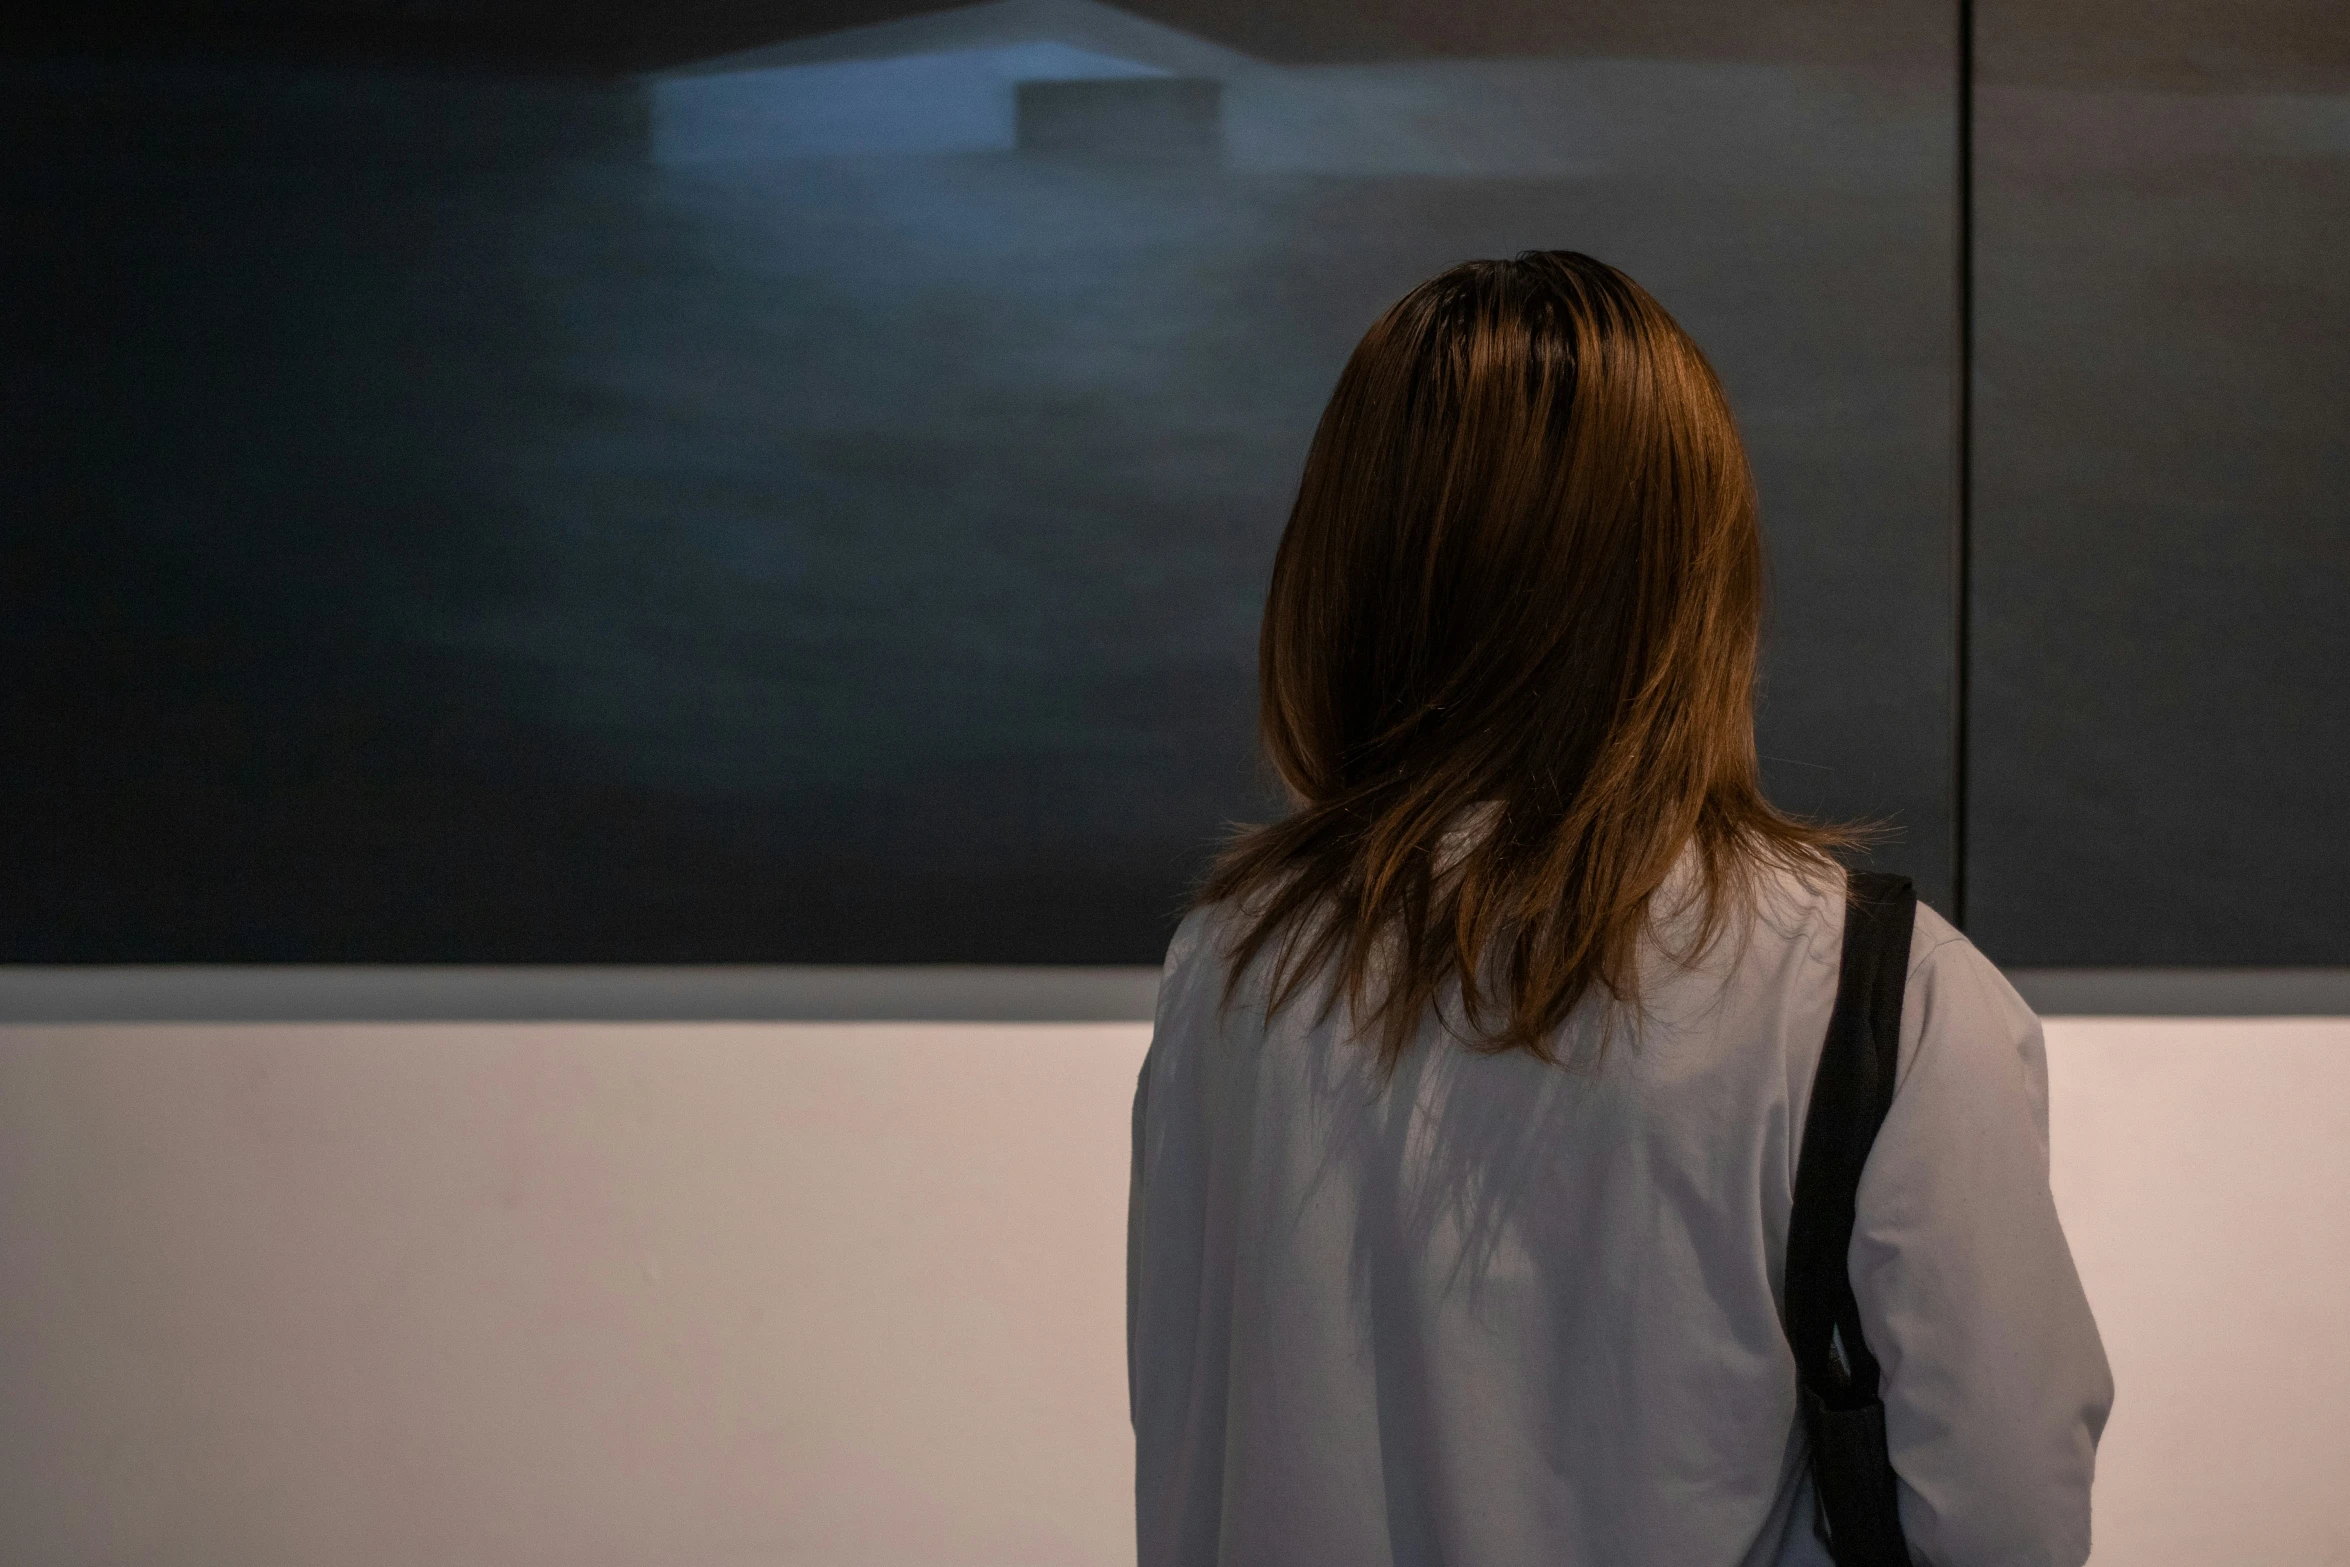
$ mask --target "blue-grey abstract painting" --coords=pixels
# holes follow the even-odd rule
[[[1394,296],[1455,259],[1561,246],[1623,266],[1681,318],[1722,371],[1758,470],[1773,576],[1760,740],[1774,797],[1803,812],[1890,816],[1902,834],[1882,856],[1939,901],[1952,889],[1957,336],[1954,11],[1850,4],[1380,8],[1013,0],[917,12],[876,0],[860,9],[740,5],[668,21],[595,8],[231,7],[208,28],[65,22],[6,60],[6,702],[0,960],[16,962],[1151,962],[1226,826],[1281,808],[1253,748],[1255,632],[1263,585],[1314,419],[1352,342]]]
[[[1991,955],[2051,965],[2350,965],[2350,266],[2350,9],[2332,0],[2207,0],[2153,9],[2112,0],[1983,0],[1976,17],[1972,704],[1968,932]]]

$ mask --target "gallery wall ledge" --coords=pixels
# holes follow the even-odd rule
[[[188,966],[0,966],[0,1022],[651,1021],[868,1021],[1079,1022],[1149,1020],[1161,971],[1157,967],[941,966]]]
[[[1149,1021],[1160,971],[1154,967],[904,966],[529,967],[521,966],[13,966],[0,966],[0,1024],[109,1022],[856,1021],[1084,1022]],[[2042,1016],[2350,1016],[2350,966],[2315,968],[2015,968],[2005,973]]]

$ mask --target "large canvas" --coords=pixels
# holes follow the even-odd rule
[[[1954,17],[1943,9],[1692,4],[1622,15],[1467,4],[1421,20],[1331,3],[1248,8],[1005,0],[923,13],[737,9],[724,49],[634,44],[593,73],[522,60],[217,47],[137,57],[84,40],[6,66],[8,259],[7,816],[0,959],[18,962],[1155,962],[1193,878],[1228,826],[1280,809],[1253,747],[1254,642],[1265,577],[1315,417],[1354,339],[1410,284],[1459,258],[1564,246],[1622,265],[1679,316],[1722,371],[1757,466],[1773,572],[1760,745],[1772,794],[1798,811],[1890,816],[1903,834],[1881,857],[1947,909],[1952,880],[1956,322]]]
[[[2067,965],[2343,965],[2350,955],[2350,337],[2350,9],[2326,0],[2201,3],[2152,11],[2116,0],[1986,0],[1977,17],[1977,380],[1970,933],[1996,959]]]

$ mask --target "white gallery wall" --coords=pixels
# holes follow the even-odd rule
[[[1146,1024],[49,1025],[0,1028],[0,1558],[15,1567],[901,1567],[1098,1567],[1132,1560],[1122,1311],[1128,1112]],[[2095,1504],[2099,1567],[2350,1562],[2350,1521],[2335,1497],[2350,1443],[2350,1019],[2051,1019],[2056,1191],[2118,1380]]]

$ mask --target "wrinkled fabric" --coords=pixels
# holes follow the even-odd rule
[[[1134,1104],[1127,1338],[1140,1567],[1603,1567],[1822,1564],[1782,1312],[1784,1250],[1802,1122],[1836,987],[1843,923],[1842,881],[1777,876],[1703,958],[1681,966],[1695,914],[1693,852],[1654,901],[1656,929],[1640,963],[1649,1014],[1636,1035],[1592,997],[1566,1023],[1562,1054],[1609,1034],[1595,1066],[1549,1066],[1522,1052],[1481,1057],[1450,1041],[1432,1016],[1385,1092],[1338,1007],[1321,1023],[1316,990],[1266,1020],[1262,960],[1221,1008],[1229,910],[1195,909],[1174,935]],[[1911,945],[1895,1095],[1862,1179],[1850,1264],[1869,1346],[1880,1362],[1902,1519],[1916,1560],[1942,1567],[2075,1567],[2087,1557],[2094,1450],[2113,1396],[2109,1369],[2050,1197],[2043,1032],[2031,1009],[1966,937],[1921,902]]]

